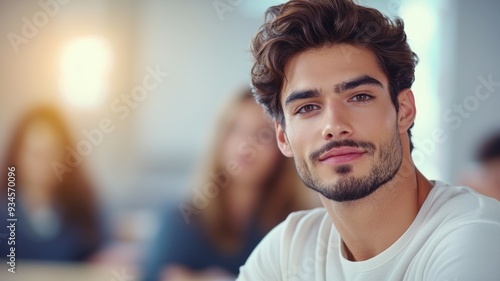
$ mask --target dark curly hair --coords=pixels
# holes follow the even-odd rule
[[[375,55],[380,67],[388,78],[391,98],[397,112],[399,109],[397,97],[401,90],[411,87],[414,80],[414,70],[418,60],[417,56],[409,47],[404,29],[403,21],[398,18],[392,21],[373,8],[364,7],[356,4],[350,0],[292,0],[287,3],[270,7],[265,13],[265,22],[260,28],[252,43],[252,51],[255,61],[251,73],[253,88],[253,93],[258,103],[262,105],[274,120],[285,126],[283,111],[280,101],[280,95],[285,77],[284,72],[284,67],[291,57],[299,53],[307,50],[335,44],[350,44],[371,50]],[[413,124],[407,132],[411,140],[411,134],[410,130]],[[410,139],[410,150],[413,146]]]

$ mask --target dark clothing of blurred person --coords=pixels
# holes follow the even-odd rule
[[[86,260],[99,249],[99,244],[95,243],[91,244],[85,242],[87,238],[81,228],[66,220],[62,220],[61,212],[57,210],[49,211],[50,210],[39,211],[30,217],[26,213],[26,207],[21,204],[17,203],[16,213],[15,246],[15,253],[18,259],[35,261],[68,262],[77,262]],[[9,253],[10,245],[6,244],[7,240],[3,240],[1,250],[3,259]],[[1,221],[6,222],[9,217],[4,215],[3,211]]]
[[[215,276],[235,276],[239,273],[239,268],[246,260],[250,254],[264,236],[266,232],[260,231],[255,227],[250,227],[244,235],[245,239],[242,243],[238,251],[227,252],[221,251],[215,247],[206,234],[199,219],[194,218],[188,225],[179,214],[180,213],[176,205],[167,209],[162,218],[163,222],[157,237],[151,245],[147,253],[147,262],[144,266],[144,270],[146,274],[144,280],[161,280],[163,275],[168,275],[168,272],[161,272],[164,270],[168,271],[165,266],[172,265],[177,265],[177,270],[196,272],[205,272],[204,277],[212,275]],[[151,276],[154,274],[160,276]]]

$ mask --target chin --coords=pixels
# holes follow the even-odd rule
[[[352,175],[354,171],[353,170],[353,166],[351,165],[340,165],[336,167],[335,168],[335,173],[338,175],[346,175],[350,174]]]

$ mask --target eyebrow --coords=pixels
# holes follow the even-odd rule
[[[374,85],[383,88],[383,84],[378,80],[370,76],[366,75],[362,75],[351,80],[342,82],[335,85],[334,88],[335,93],[340,94],[346,91],[351,90],[363,85]],[[297,100],[304,99],[312,98],[320,96],[320,91],[316,89],[310,89],[312,90],[294,91],[288,96],[285,101],[285,106],[287,106],[291,103]]]
[[[285,102],[285,106],[287,106],[291,103],[296,100],[311,98],[320,96],[320,94],[319,90],[315,89],[313,90],[308,90],[292,92],[286,99]]]
[[[378,80],[372,77],[367,75],[364,75],[353,79],[349,81],[339,83],[339,84],[335,85],[335,89],[334,87],[335,92],[340,94],[348,90],[350,90],[358,87],[364,85],[374,85],[383,88],[383,84]]]

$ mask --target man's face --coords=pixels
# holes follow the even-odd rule
[[[369,50],[348,45],[336,45],[301,52],[289,60],[285,68],[285,81],[281,95],[281,104],[283,108],[285,120],[285,128],[276,123],[278,143],[283,153],[288,156],[293,156],[300,176],[306,185],[332,200],[341,202],[360,199],[370,194],[395,176],[402,162],[402,148],[396,110],[390,98],[388,80],[378,65],[375,55]]]

